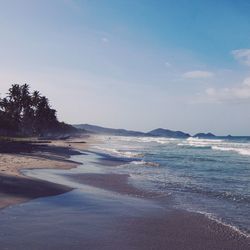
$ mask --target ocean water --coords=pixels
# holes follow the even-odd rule
[[[232,140],[224,139],[218,139],[214,140],[193,138],[183,139],[158,138],[154,137],[141,137],[101,136],[100,140],[92,146],[92,150],[108,154],[121,159],[125,159],[127,163],[123,165],[116,167],[116,171],[130,174],[132,183],[151,191],[156,191],[171,198],[175,207],[178,208],[205,214],[211,218],[231,226],[244,233],[250,234],[250,140],[247,138],[241,138]]]

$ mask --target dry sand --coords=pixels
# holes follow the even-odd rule
[[[1,144],[0,147],[0,174],[4,174],[14,176],[22,176],[20,170],[25,169],[49,168],[62,169],[68,169],[76,167],[79,163],[68,160],[71,155],[77,154],[77,150],[83,150],[87,148],[87,144],[82,141],[76,140],[52,141],[49,143],[42,143],[38,145],[35,145],[34,151],[28,153],[24,148],[24,152],[9,152],[1,153]]]
[[[38,143],[37,140],[35,144],[24,141],[20,142],[5,142],[7,141],[0,142],[0,208],[26,201],[35,198],[59,194],[71,190],[71,189],[60,185],[56,185],[49,182],[31,179],[22,175],[21,170],[26,169],[51,168],[56,169],[68,169],[73,168],[79,165],[79,163],[69,160],[70,156],[75,154],[79,154],[78,150],[83,150],[87,148],[86,143],[80,138],[69,140],[62,140]]]

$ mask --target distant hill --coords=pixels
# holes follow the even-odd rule
[[[216,138],[216,135],[215,135],[211,133],[198,133],[193,136],[193,137],[197,138],[208,139],[212,139]]]
[[[148,132],[132,131],[133,130],[120,129],[108,128],[95,125],[87,124],[79,124],[75,125],[71,125],[76,128],[81,130],[82,132],[96,134],[112,135],[119,136],[131,136],[156,137],[177,138],[184,139],[192,136],[192,137],[196,138],[205,139],[227,139],[232,140],[236,139],[245,140],[250,140],[250,136],[234,136],[230,135],[226,136],[217,136],[211,133],[198,133],[193,136],[187,133],[180,131],[175,131],[167,129],[162,128],[158,128]]]
[[[190,135],[186,133],[179,131],[174,131],[166,129],[159,128],[151,131],[147,133],[136,131],[127,130],[123,129],[119,129],[107,128],[99,126],[87,124],[78,124],[80,125],[75,125],[73,126],[79,129],[83,129],[91,133],[98,134],[112,135],[127,136],[148,136],[161,137],[180,138],[186,138],[190,137]]]
[[[174,131],[166,129],[160,128],[153,130],[147,133],[147,136],[155,136],[162,137],[179,138],[187,138],[191,136],[190,134],[182,132],[183,131]]]
[[[145,136],[145,133],[136,131],[132,131],[123,129],[119,129],[107,128],[99,126],[87,124],[78,124],[80,125],[75,125],[73,126],[79,129],[83,129],[92,133],[99,134],[113,135],[122,136]]]

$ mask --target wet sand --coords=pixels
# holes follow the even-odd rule
[[[85,142],[81,141],[77,138],[73,140],[43,141],[35,139],[31,140],[27,140],[7,141],[9,140],[0,141],[0,209],[12,205],[26,201],[35,198],[61,194],[73,189],[60,185],[57,185],[49,182],[31,179],[22,175],[21,170],[26,169],[52,168],[55,169],[70,169],[78,166],[80,163],[70,160],[70,156],[80,154],[78,149],[83,149],[87,147]]]
[[[72,190],[72,188],[40,180],[35,180],[23,177],[16,176],[0,175],[0,208],[2,208],[19,203],[27,201],[31,199],[42,197],[46,197],[61,194]]]
[[[242,250],[249,249],[250,243],[249,239],[228,227],[211,220],[202,215],[176,210],[170,207],[166,208],[161,203],[156,201],[128,196],[114,192],[110,192],[98,191],[98,189],[85,188],[76,190],[57,196],[53,196],[49,198],[42,198],[17,206],[3,210],[0,214],[0,235],[1,249],[15,250],[16,249],[22,250],[26,249],[47,250],[80,250],[84,249],[91,250],[164,250],[168,249],[185,250],[189,249],[196,250],[204,249],[208,250]],[[110,178],[117,178],[117,175],[104,179],[110,182]],[[107,188],[107,184],[103,184],[103,189]],[[95,185],[96,181],[92,181],[91,186]]]
[[[202,215],[181,211],[173,211],[172,213],[160,214],[154,213],[149,216],[142,218],[128,218],[124,219],[124,231],[130,232],[127,234],[132,245],[136,246],[135,249],[181,249],[185,250],[202,249],[220,250],[225,249],[229,250],[244,249],[249,249],[250,245],[250,240],[234,231],[228,227],[208,219]]]
[[[23,204],[0,210],[0,237],[1,249],[56,249],[64,250],[69,249],[106,250],[137,250],[196,249],[215,250],[228,249],[241,250],[250,249],[250,239],[231,228],[208,218],[203,215],[175,209],[172,205],[170,200],[164,202],[155,195],[138,189],[130,184],[128,175],[113,173],[97,173],[69,174],[64,174],[64,176],[74,182],[84,184],[79,188],[74,190],[69,186],[65,186],[20,176],[0,176],[0,186],[2,201],[10,199],[14,202],[19,202],[39,197],[43,198],[35,199]],[[113,159],[103,156],[96,159],[100,167],[109,164]],[[61,153],[62,147],[72,150],[72,145],[64,146],[69,142],[57,142],[56,151]],[[115,161],[109,165],[115,169],[117,162]],[[64,158],[68,165],[69,155]]]
[[[156,193],[151,193],[137,188],[129,184],[129,175],[125,174],[118,174],[110,173],[104,174],[88,174],[68,175],[69,178],[75,181],[95,187],[125,195],[147,199],[162,207],[164,209],[157,209],[142,217],[135,216],[120,218],[118,226],[115,226],[117,231],[121,230],[123,234],[119,236],[120,238],[108,243],[110,247],[104,248],[98,248],[98,244],[93,247],[90,243],[87,249],[165,249],[230,249],[250,249],[250,238],[229,226],[218,222],[209,218],[204,215],[173,208],[171,204],[171,200]],[[106,161],[99,157],[99,163],[105,165]],[[168,203],[166,208],[162,203],[162,198]]]
[[[81,183],[95,187],[111,191],[126,195],[129,195],[137,197],[149,198],[158,196],[159,194],[151,192],[136,188],[135,186],[129,184],[128,179],[129,179],[129,175],[125,174],[113,174],[115,173],[107,174],[88,173],[84,174],[72,175],[67,175],[67,179],[68,178],[75,181]]]

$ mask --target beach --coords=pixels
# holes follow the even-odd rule
[[[167,195],[153,191],[145,190],[133,185],[129,174],[120,173],[116,171],[122,164],[126,165],[126,161],[106,154],[93,152],[89,146],[93,142],[78,143],[84,139],[78,138],[73,140],[58,141],[42,144],[38,143],[34,148],[25,152],[8,152],[1,155],[1,169],[5,173],[0,176],[1,200],[1,208],[6,207],[0,211],[0,240],[2,249],[154,249],[249,249],[250,245],[249,237],[230,226],[218,222],[200,214],[174,208],[172,198]]]
[[[68,0],[0,1],[0,26],[1,30],[0,51],[0,244],[0,250],[250,250],[250,36],[250,1],[146,0]]]
[[[21,173],[21,169],[35,169],[42,168],[65,169],[72,169],[80,164],[69,159],[71,155],[80,154],[77,150],[85,148],[85,142],[81,143],[77,140],[69,141],[58,140],[56,141],[43,141],[32,143],[26,141],[20,142],[5,142],[7,141],[0,142],[0,208],[26,201],[34,198],[52,195],[60,194],[70,190],[69,188],[44,181],[31,179]]]

